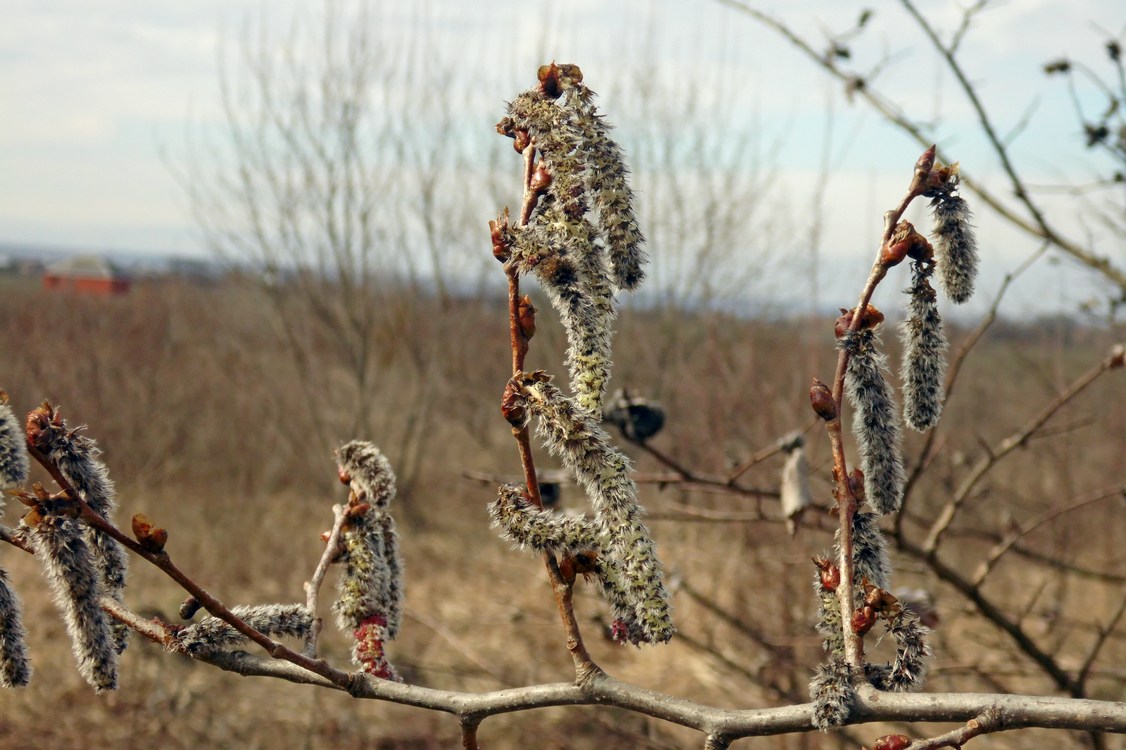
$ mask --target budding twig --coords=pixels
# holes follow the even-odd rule
[[[303,585],[307,596],[306,606],[314,618],[310,634],[307,640],[304,653],[311,658],[317,658],[318,638],[322,628],[322,619],[317,614],[319,594],[325,576],[331,564],[340,554],[342,529],[347,517],[345,505],[335,504],[332,508],[334,519],[333,525],[327,539],[325,549],[311,579]]]

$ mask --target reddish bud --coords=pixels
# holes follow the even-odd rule
[[[507,261],[510,256],[510,251],[506,237],[509,227],[509,217],[508,210],[506,208],[498,219],[489,221],[490,234],[494,257],[501,262]]]
[[[905,750],[911,745],[911,739],[903,735],[887,735],[877,739],[875,744],[872,750]]]
[[[153,526],[150,520],[143,514],[138,513],[131,518],[131,525],[134,536],[144,549],[150,552],[162,552],[168,540],[168,533],[165,529]]]
[[[523,402],[523,397],[517,384],[510,380],[506,385],[502,397],[501,412],[505,419],[514,427],[522,427],[527,419],[526,409]]]
[[[837,417],[837,408],[830,389],[826,384],[818,379],[814,378],[810,390],[810,400],[813,411],[822,419],[826,421],[830,421]]]
[[[833,592],[839,587],[840,581],[840,571],[838,566],[826,558],[820,557],[816,557],[812,560],[820,572],[819,576],[821,586],[827,591]]]
[[[878,309],[871,305],[867,305],[860,321],[858,329],[867,329],[874,328],[879,325],[884,321],[884,315]],[[851,329],[856,315],[855,309],[851,310],[840,308],[842,314],[835,322],[834,331],[837,338],[841,338],[845,332]]]
[[[534,335],[536,331],[536,311],[528,295],[522,295],[518,303],[518,324],[521,332],[525,340],[530,340]]]
[[[183,620],[191,619],[199,610],[202,606],[201,602],[193,596],[188,596],[181,604],[179,608],[179,615]]]
[[[514,130],[513,133],[514,140],[513,147],[519,153],[523,153],[531,143],[531,137],[527,130]]]
[[[562,92],[560,85],[560,80],[561,71],[558,65],[553,61],[551,64],[539,66],[537,76],[540,84],[540,88],[544,95],[550,99],[554,99],[560,96]]]
[[[862,470],[857,467],[849,474],[848,483],[849,491],[858,503],[863,502],[866,496],[865,489],[865,478]]]
[[[914,173],[917,178],[921,180],[926,178],[934,167],[936,156],[936,146],[932,144],[920,156],[917,161],[914,169]]]
[[[853,613],[851,620],[851,625],[854,633],[859,636],[863,636],[871,630],[876,621],[876,614],[872,607],[864,606]]]
[[[536,193],[541,193],[547,189],[551,184],[553,178],[541,160],[536,166],[530,179],[529,187]]]
[[[343,467],[338,467],[338,475],[339,481],[343,484],[348,485],[351,481],[351,477],[348,471]]]

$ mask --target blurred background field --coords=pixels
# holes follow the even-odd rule
[[[301,601],[335,503],[345,499],[331,459],[333,447],[356,436],[379,443],[399,471],[398,517],[408,578],[404,631],[388,653],[410,682],[473,691],[571,679],[571,667],[541,564],[497,539],[483,510],[495,490],[466,472],[517,475],[520,463],[497,404],[509,367],[500,269],[493,285],[479,297],[439,300],[427,293],[387,290],[377,326],[388,331],[380,343],[370,386],[361,396],[333,358],[298,362],[260,289],[231,277],[205,284],[173,279],[141,283],[121,297],[68,296],[6,278],[0,298],[0,383],[21,413],[47,397],[99,441],[120,493],[120,524],[141,511],[170,531],[169,551],[184,569],[228,604]],[[830,523],[811,512],[795,539],[788,537],[774,501],[684,488],[674,484],[642,486],[642,498],[672,582],[679,635],[668,647],[622,648],[604,639],[605,614],[597,596],[580,588],[577,607],[595,659],[616,677],[715,705],[749,707],[804,701],[810,671],[822,656],[813,627],[810,556],[828,548]],[[459,744],[456,721],[447,716],[348,698],[343,694],[221,673],[134,639],[122,662],[120,691],[96,697],[74,671],[66,638],[33,560],[10,547],[0,555],[24,601],[35,673],[31,687],[3,693],[2,747],[451,747]],[[807,388],[811,376],[829,377],[834,360],[830,319],[756,321],[700,310],[637,307],[622,312],[612,386],[632,388],[665,406],[669,423],[652,445],[700,473],[725,474],[746,457],[808,423]],[[911,498],[905,530],[919,537],[985,443],[997,443],[1109,351],[1114,332],[1056,320],[998,323],[969,358],[938,434],[940,448]],[[1126,418],[1121,372],[1111,372],[1054,419],[1043,436],[1005,460],[971,500],[941,551],[945,561],[969,576],[997,540],[987,537],[1122,481]],[[1010,554],[999,563],[983,590],[1070,668],[1076,668],[1121,598],[1121,585]],[[894,584],[930,591],[938,616],[931,690],[1053,691],[1052,683],[919,561],[898,555]],[[488,747],[679,747],[695,743],[694,734],[613,710],[578,708],[493,717],[482,725],[481,739]],[[1126,518],[1120,493],[1054,519],[1024,540],[1027,546],[1074,568],[1126,577]],[[158,572],[134,560],[126,601],[137,611],[175,621],[182,593]],[[1110,637],[1089,684],[1091,697],[1123,699],[1126,633]],[[563,334],[545,311],[528,363],[559,373]],[[829,504],[827,442],[816,429],[808,434],[816,502]],[[776,491],[782,460],[775,456],[752,469],[742,484]],[[810,735],[755,741],[755,747],[836,747],[837,740]],[[348,642],[329,625],[323,647],[335,664],[346,664]],[[361,435],[349,433],[357,397],[368,400],[372,419]],[[626,446],[641,474],[669,471],[635,446]],[[1034,747],[1039,736],[991,738],[990,747]],[[582,511],[587,505],[576,486],[562,487],[562,506]],[[884,732],[867,727],[849,732],[869,742]],[[20,506],[10,501],[4,523],[16,524]],[[909,463],[922,441],[913,433],[907,440]]]

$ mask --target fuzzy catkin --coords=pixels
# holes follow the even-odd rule
[[[853,554],[855,583],[860,584],[865,579],[873,585],[886,590],[890,587],[891,566],[883,533],[878,526],[878,514],[860,511],[853,516]]]
[[[597,532],[594,524],[588,519],[579,515],[560,513],[538,508],[528,503],[521,488],[514,484],[505,484],[500,487],[497,499],[487,507],[493,526],[501,530],[501,536],[522,548],[571,555],[581,552],[598,550]]]
[[[640,520],[645,510],[636,502],[637,488],[630,476],[629,460],[612,445],[597,421],[544,379],[531,376],[522,383],[528,412],[538,418],[538,433],[551,453],[560,457],[591,499],[600,533],[603,555],[619,569],[637,621],[643,630],[646,642],[667,642],[674,634],[668,593],[664,585],[662,567],[649,531]]]
[[[845,332],[838,345],[850,354],[845,377],[845,391],[854,412],[852,427],[861,458],[867,502],[881,515],[896,512],[900,506],[906,479],[902,459],[900,430],[893,393],[884,376],[887,369],[886,356],[876,349],[878,338],[871,328]]]
[[[22,623],[22,609],[19,597],[11,587],[8,574],[0,568],[0,686],[8,688],[28,685],[31,675],[31,667],[26,648],[26,632]]]
[[[58,606],[62,613],[79,671],[85,680],[98,692],[117,689],[117,652],[115,639],[99,603],[102,585],[93,556],[78,522],[61,516],[47,515],[39,518],[38,523],[30,529],[29,538]]]
[[[843,724],[848,718],[855,703],[856,694],[851,682],[851,669],[841,656],[831,655],[827,661],[819,665],[810,684],[810,694],[813,704],[813,725],[823,732]]]
[[[402,595],[401,564],[398,558],[394,521],[387,513],[371,510],[359,518],[353,519],[342,535],[342,563],[344,567],[338,587],[338,596],[332,607],[339,629],[347,631],[356,629],[363,621],[376,614],[384,618],[387,639],[393,639],[397,634],[401,617],[401,599]]]
[[[2,491],[23,485],[27,480],[29,472],[29,461],[23,429],[18,419],[4,397],[0,395],[0,512],[4,507],[4,496]]]
[[[973,294],[979,261],[976,239],[971,220],[971,213],[965,200],[961,196],[947,193],[938,194],[932,201],[932,207],[934,243],[940,277],[947,295],[954,303],[965,303]]]
[[[821,581],[820,574],[816,573],[813,580],[813,587],[818,599],[818,606],[816,628],[823,638],[822,645],[825,652],[831,656],[844,657],[844,646],[843,629],[839,602],[836,593],[826,588]]]
[[[587,173],[598,222],[606,241],[615,284],[621,289],[630,290],[637,289],[644,277],[644,265],[647,259],[643,250],[644,238],[637,223],[633,208],[634,200],[628,177],[629,173],[621,148],[609,135],[610,127],[598,112],[593,103],[593,92],[580,85],[565,90],[564,99],[568,105],[568,114],[587,147]]]
[[[116,489],[106,466],[100,459],[101,451],[94,440],[74,431],[68,431],[64,423],[53,420],[46,420],[40,423],[41,428],[36,441],[38,447],[60,471],[64,478],[90,508],[104,519],[111,520],[116,507]],[[119,602],[123,602],[123,591],[127,582],[128,557],[126,551],[116,540],[99,530],[83,524],[82,533],[93,554],[103,592]],[[119,653],[125,649],[128,641],[129,630],[124,624],[114,620],[111,624],[115,640],[115,647]]]
[[[336,456],[339,465],[349,476],[352,489],[356,491],[360,501],[368,503],[379,509],[388,508],[396,493],[396,478],[389,462],[380,450],[370,442],[356,440],[341,446],[338,450]]]
[[[299,639],[306,639],[313,628],[313,616],[303,604],[269,604],[267,605],[237,606],[231,609],[231,613],[262,634],[270,637],[287,636]],[[222,619],[209,615],[200,621],[181,630],[178,636],[179,643],[188,654],[196,654],[226,650],[250,642],[247,637]]]
[[[896,655],[893,664],[873,665],[866,665],[866,677],[878,689],[896,692],[915,692],[921,690],[926,680],[931,649],[926,639],[929,629],[920,623],[917,617],[906,610],[901,610],[889,625],[888,630],[896,645]]]
[[[929,263],[913,263],[912,284],[906,291],[910,298],[907,317],[900,327],[903,350],[901,373],[904,407],[904,420],[909,427],[918,431],[924,431],[936,425],[942,413],[946,364],[945,354],[948,346],[943,324],[937,305],[936,295],[929,282],[932,268]]]

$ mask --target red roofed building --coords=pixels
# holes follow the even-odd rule
[[[80,293],[108,295],[126,294],[132,285],[129,277],[111,264],[106,258],[90,255],[79,255],[55,262],[45,269],[43,277],[44,289]]]

